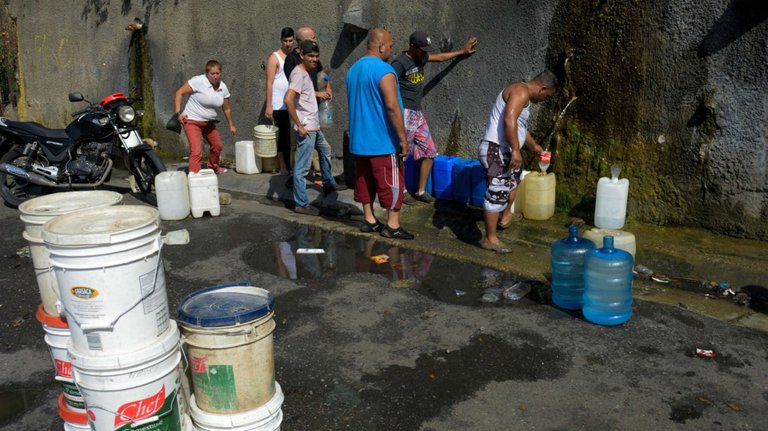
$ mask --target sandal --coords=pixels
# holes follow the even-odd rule
[[[502,223],[500,218],[497,224],[497,228],[501,229],[505,229],[509,228],[512,224],[521,220],[522,216],[518,213],[512,213],[510,219],[507,223]]]
[[[484,249],[496,252],[496,253],[503,254],[511,253],[512,251],[507,245],[500,241],[497,243],[491,243],[485,240],[481,240],[479,243],[479,246]]]

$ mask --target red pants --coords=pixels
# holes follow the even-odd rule
[[[207,122],[188,120],[184,124],[184,130],[189,142],[190,147],[189,166],[189,171],[196,173],[201,169],[202,155],[202,143],[203,137],[209,143],[210,149],[207,166],[210,169],[216,170],[219,166],[220,156],[222,149],[222,142],[218,131],[214,122]]]
[[[380,205],[385,209],[398,211],[401,207],[405,184],[404,177],[404,168],[399,156],[395,154],[379,156],[355,156],[356,166],[356,178],[354,196],[355,201],[365,204],[373,203],[376,195],[378,194]]]

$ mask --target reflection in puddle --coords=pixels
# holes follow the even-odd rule
[[[381,275],[389,280],[389,287],[400,289],[408,288],[448,303],[463,305],[477,305],[483,303],[503,303],[500,287],[517,281],[516,277],[490,269],[392,245],[378,240],[378,236],[363,237],[343,235],[339,233],[306,225],[297,225],[293,236],[274,243],[272,253],[266,254],[258,248],[249,254],[250,263],[259,269],[288,279],[307,282],[326,279],[350,273],[368,273]],[[549,291],[543,283],[534,281],[525,281],[533,286],[533,292],[527,296],[539,302],[548,302],[550,298],[543,298]],[[489,292],[495,292],[498,296],[496,301],[489,301]]]
[[[34,405],[35,399],[41,391],[40,389],[17,389],[19,390],[4,391],[0,393],[0,424],[4,423],[4,422]]]

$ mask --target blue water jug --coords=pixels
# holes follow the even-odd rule
[[[485,170],[482,165],[478,160],[470,160],[471,172],[471,205],[478,207],[483,207],[484,203],[486,188],[486,177]]]
[[[551,247],[552,293],[552,300],[555,305],[565,309],[581,309],[583,304],[582,299],[584,291],[584,264],[586,254],[591,250],[595,249],[595,245],[591,240],[579,237],[579,228],[573,224],[569,228],[569,236],[554,242]]]
[[[618,325],[627,322],[631,315],[632,293],[632,275],[633,259],[630,253],[613,247],[613,236],[603,236],[603,248],[592,250],[587,253],[585,260],[583,307],[583,316],[591,322],[602,325]]]
[[[453,198],[455,202],[466,204],[469,204],[471,200],[471,177],[472,169],[469,163],[470,161],[465,159],[457,160],[452,167],[452,182]]]
[[[413,152],[410,151],[404,163],[404,172],[406,187],[407,191],[413,194],[417,193],[418,189],[419,178],[422,160],[417,161],[413,159]],[[433,178],[432,171],[431,170],[426,183],[425,191],[432,196],[433,190],[432,182]]]
[[[462,159],[455,156],[450,156],[438,155],[434,160],[433,170],[432,168],[434,197],[440,199],[449,200],[453,200],[452,179],[452,168],[455,162]]]

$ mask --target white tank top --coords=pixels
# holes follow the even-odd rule
[[[501,145],[505,145],[511,148],[511,143],[506,141],[504,130],[504,123],[503,121],[506,104],[503,98],[503,90],[497,97],[489,117],[483,136],[483,140],[496,143]],[[518,140],[521,147],[524,146],[526,135],[528,122],[530,114],[530,101],[522,111],[518,117],[517,122],[517,126]]]
[[[285,60],[281,57],[277,51],[272,53],[277,57],[279,64],[278,69],[274,78],[272,90],[272,110],[286,110],[287,108],[284,102],[285,95],[288,89],[289,83],[284,71],[284,66]]]

